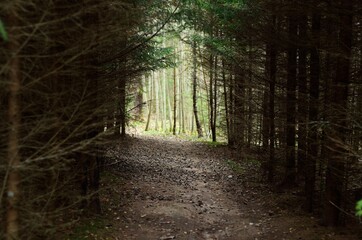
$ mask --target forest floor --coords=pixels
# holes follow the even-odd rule
[[[272,239],[309,240],[320,239],[349,240],[362,239],[356,232],[346,228],[340,229],[331,229],[320,226],[317,220],[311,215],[307,215],[301,209],[302,196],[293,191],[275,193],[262,180],[259,173],[259,163],[250,155],[243,155],[223,145],[194,142],[171,138],[136,136],[115,143],[115,147],[109,150],[109,157],[110,165],[107,169],[102,181],[103,187],[101,197],[103,208],[103,215],[87,221],[85,231],[87,236],[70,239],[164,240],[169,239],[200,240],[224,239],[233,240],[267,240]]]

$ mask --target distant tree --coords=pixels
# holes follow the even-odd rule
[[[193,100],[193,110],[195,119],[196,127],[198,135],[199,138],[203,137],[203,133],[201,124],[199,120],[198,112],[197,107],[197,93],[198,89],[197,70],[197,44],[196,40],[193,40],[192,46],[193,62],[193,72],[192,76],[193,92],[192,96]]]

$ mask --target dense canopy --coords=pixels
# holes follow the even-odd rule
[[[223,142],[236,152],[242,162],[246,153],[254,155],[262,182],[279,189],[301,192],[300,205],[304,211],[315,215],[325,226],[356,225],[361,214],[362,183],[362,2],[355,0],[153,0],[77,0],[73,1],[47,0],[40,1],[6,0],[0,3],[0,213],[1,217],[0,236],[7,239],[52,239],[76,224],[76,219],[95,214],[102,214],[102,191],[101,178],[113,169],[108,154],[118,141],[141,132],[145,134],[173,135],[195,141]]]

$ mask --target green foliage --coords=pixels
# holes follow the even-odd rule
[[[157,39],[151,41],[141,49],[138,51],[134,53],[135,59],[139,62],[141,67],[141,71],[145,72],[148,71],[154,71],[159,69],[168,68],[175,66],[174,51],[174,49],[170,47],[162,47],[161,48],[159,39],[155,38]]]
[[[97,219],[93,219],[95,220],[87,221],[85,222],[80,225],[74,229],[74,233],[67,239],[72,240],[76,240],[87,239],[91,236],[95,237],[97,233],[98,235],[99,233],[103,232],[101,231],[106,229],[106,224],[103,220]]]
[[[1,19],[0,20],[0,36],[4,41],[8,41],[8,35],[6,31],[5,27]]]
[[[149,130],[144,132],[143,134],[147,136],[157,136],[168,137],[173,136],[172,133],[168,132],[164,132],[152,129]]]
[[[204,141],[208,146],[215,147],[225,146],[227,144],[224,142],[218,142],[208,141]]]
[[[121,183],[120,182],[120,177],[117,175],[113,173],[108,171],[104,171],[101,176],[102,182],[107,183],[107,184],[112,183],[117,181],[117,184]]]
[[[241,175],[245,172],[244,168],[238,163],[234,161],[230,160],[227,160],[226,163],[236,174]]]
[[[356,216],[361,217],[362,217],[362,198],[361,200],[357,202],[356,207]]]

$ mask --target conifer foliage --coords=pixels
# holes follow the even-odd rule
[[[103,148],[109,141],[114,132],[118,135],[124,132],[126,117],[126,89],[135,78],[145,71],[156,67],[156,50],[150,42],[160,25],[168,22],[172,12],[170,4],[166,3],[161,7],[156,8],[153,2],[143,1],[96,1],[92,0],[72,1],[19,1],[0,2],[1,15],[0,34],[0,106],[0,159],[0,177],[1,181],[0,194],[0,213],[1,217],[0,238],[13,239],[53,239],[54,234],[76,219],[79,213],[90,214],[98,214],[102,212],[99,196],[100,174],[103,161]]]
[[[75,0],[47,0],[41,1],[5,0],[0,3],[0,213],[1,220],[0,238],[13,239],[50,239],[69,223],[64,216],[71,221],[80,213],[101,214],[102,210],[99,194],[101,170],[105,168],[103,149],[115,138],[125,136],[130,119],[147,120],[146,131],[152,128],[175,134],[196,133],[198,137],[209,137],[212,141],[225,140],[240,152],[254,150],[259,156],[265,180],[285,190],[301,186],[305,194],[304,209],[309,212],[320,212],[324,223],[329,226],[336,226],[356,220],[353,212],[361,195],[362,117],[362,31],[361,2],[356,0],[286,0],[179,0],[175,1],[157,0]],[[361,212],[360,201],[357,205],[357,215]]]
[[[302,1],[296,0],[280,1],[258,0],[234,1],[230,0],[216,1],[182,1],[176,29],[179,39],[173,38],[175,42],[181,41],[187,45],[177,49],[176,53],[185,52],[187,61],[177,64],[177,72],[186,72],[187,77],[180,74],[177,78],[177,89],[187,84],[183,92],[175,91],[173,97],[179,110],[167,111],[175,120],[173,125],[180,128],[179,133],[187,132],[200,134],[200,124],[206,136],[215,141],[227,139],[229,145],[242,151],[257,150],[259,154],[263,173],[268,181],[284,190],[301,186],[306,198],[302,207],[309,212],[319,211],[325,224],[331,226],[340,225],[353,219],[354,207],[361,190],[361,153],[360,100],[361,42],[360,16],[361,4],[357,1]],[[186,94],[193,96],[194,116],[190,105],[181,97]],[[158,121],[163,121],[161,115],[154,115]]]

